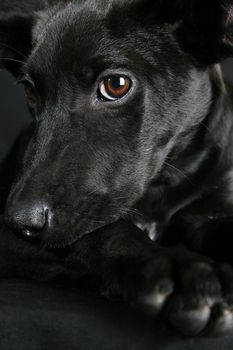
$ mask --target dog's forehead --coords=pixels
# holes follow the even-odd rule
[[[55,63],[59,56],[63,56],[64,61],[65,60],[77,53],[77,59],[79,59],[83,56],[91,55],[91,51],[98,53],[97,52],[103,42],[107,43],[107,38],[106,21],[110,13],[113,1],[109,1],[101,0],[97,1],[91,0],[78,0],[54,7],[45,12],[39,13],[36,24],[33,31],[33,50],[30,59],[31,64],[35,63],[38,67],[38,62],[46,57],[47,61],[49,60],[55,64]]]
[[[46,39],[53,39],[55,42],[65,37],[67,39],[73,35],[73,39],[85,38],[90,38],[93,33],[97,38],[99,33],[103,33],[103,29],[111,26],[111,22],[115,22],[112,27],[118,22],[120,32],[120,25],[128,20],[126,10],[130,5],[130,0],[128,3],[123,0],[76,0],[66,3],[63,2],[58,5],[53,7],[46,11],[38,13],[36,24],[33,33],[33,40],[35,45],[41,44]]]
[[[86,36],[92,32],[92,29],[97,29],[107,13],[107,8],[102,6],[100,8],[96,6],[97,1],[79,0],[80,1],[70,2],[66,4],[56,6],[44,12],[40,12],[37,17],[37,22],[33,31],[33,40],[36,47],[40,46],[50,40],[50,46],[55,47],[57,43],[65,38],[69,42],[69,38],[76,39],[81,38],[84,33]],[[96,36],[98,33],[96,30]]]
[[[133,17],[132,19],[127,16],[129,7],[132,1],[118,0],[104,1],[106,0],[77,0],[60,7],[56,7],[40,15],[34,30],[34,48],[31,56],[29,62],[31,66],[39,67],[52,73],[53,67],[60,67],[65,65],[71,69],[71,65],[80,66],[87,63],[94,57],[109,58],[120,62],[121,57],[126,59],[127,54],[132,55],[137,53],[146,56],[148,60],[151,55],[151,46],[153,40],[153,50],[156,51],[156,46],[160,50],[161,43],[167,41],[163,39],[168,36],[168,32],[162,28],[155,25],[151,33],[140,27],[140,25]]]

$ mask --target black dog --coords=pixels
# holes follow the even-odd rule
[[[233,53],[233,2],[228,0],[110,0],[80,0],[53,2],[30,0],[19,1],[1,0],[0,31],[0,54],[2,66],[10,70],[24,86],[33,121],[30,127],[19,140],[13,152],[16,178],[10,179],[12,162],[7,159],[1,170],[1,202],[5,220],[16,236],[2,224],[1,235],[1,276],[18,276],[48,280],[57,278],[75,280],[86,275],[105,294],[117,296],[155,312],[163,311],[170,323],[185,334],[195,335],[203,332],[217,334],[233,331],[233,271],[229,264],[233,263],[232,245],[233,221],[233,142],[232,134],[233,123],[232,88],[223,81],[217,62]]]

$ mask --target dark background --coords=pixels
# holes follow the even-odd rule
[[[0,160],[2,159],[11,145],[16,136],[19,132],[22,127],[26,122],[30,120],[25,103],[23,93],[22,87],[16,85],[13,78],[10,75],[10,74],[2,70],[0,73]],[[233,83],[233,59],[229,59],[223,63],[223,68],[224,76]]]

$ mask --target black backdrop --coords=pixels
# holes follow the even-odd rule
[[[8,73],[4,71],[0,71],[0,159],[4,156],[7,150],[12,143],[15,137],[24,124],[29,120],[27,110],[23,96],[23,92],[22,87],[18,86],[14,84],[14,79]],[[224,76],[233,83],[233,59],[230,59],[224,62],[223,67]]]

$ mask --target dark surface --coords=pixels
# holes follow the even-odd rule
[[[162,325],[151,320],[145,319],[135,312],[129,312],[121,305],[108,302],[99,298],[94,298],[74,289],[66,289],[59,286],[55,288],[20,282],[6,281],[1,283],[0,294],[0,350],[62,350],[66,349],[71,350],[166,350],[221,350],[232,349],[233,342],[231,338],[217,339],[186,339],[176,337],[172,332],[166,331]]]
[[[162,325],[145,319],[136,313],[130,312],[123,306],[108,302],[90,295],[85,295],[80,291],[58,287],[39,286],[21,282],[1,281],[0,288],[0,350],[6,350],[43,349],[48,350],[56,349],[101,350],[110,349],[119,350],[124,349],[134,350],[167,349],[171,350],[178,349],[224,350],[233,348],[233,338],[191,340],[178,338],[169,331],[165,331]],[[29,119],[23,98],[23,93],[21,88],[13,84],[13,80],[6,72],[0,72],[0,159],[6,153],[15,137],[22,127]],[[233,81],[233,65],[231,59],[224,64],[224,74]]]

